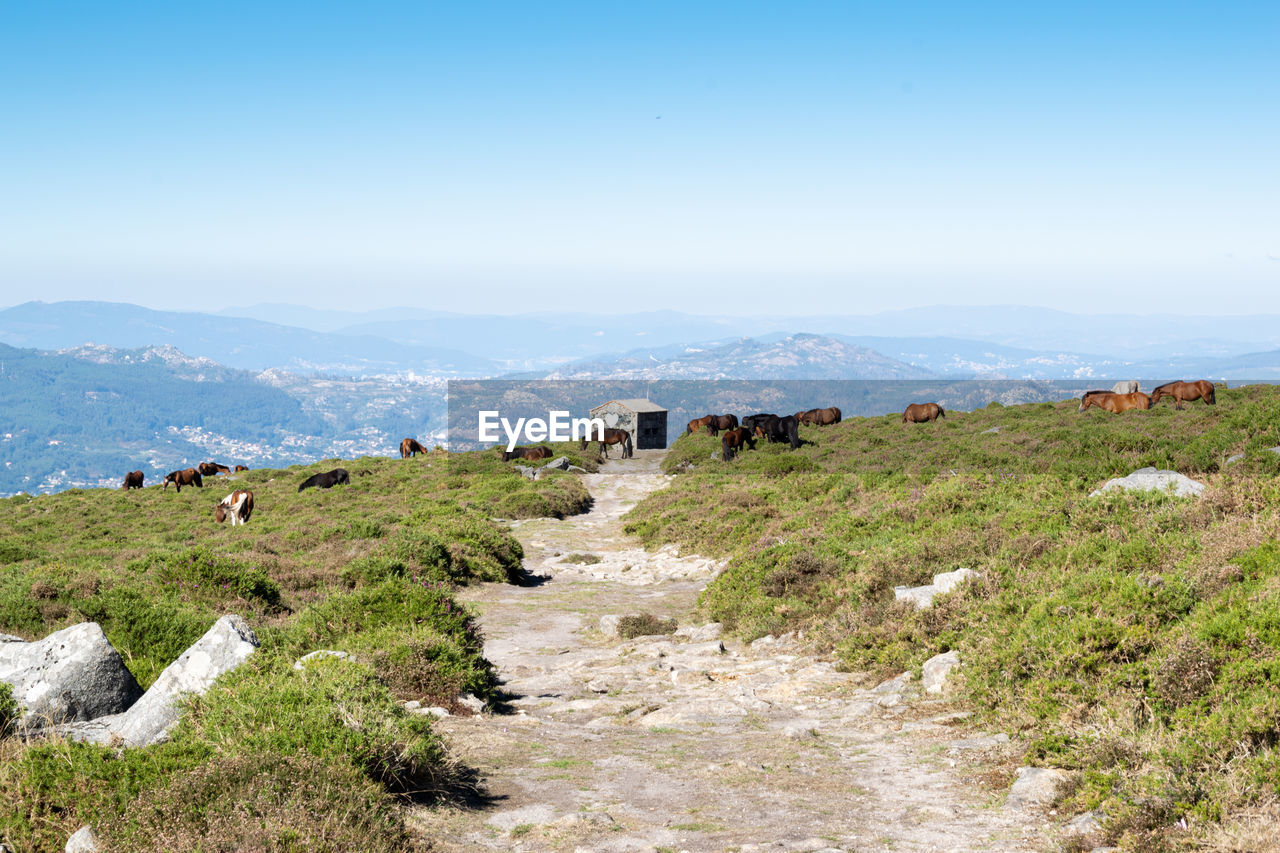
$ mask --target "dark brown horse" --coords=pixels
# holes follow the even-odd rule
[[[404,438],[400,444],[400,454],[402,458],[409,458],[417,454],[421,453],[425,454],[426,452],[422,445],[416,440],[412,438]]]
[[[1175,381],[1156,387],[1151,394],[1151,404],[1155,405],[1163,396],[1170,396],[1175,400],[1175,409],[1183,409],[1182,403],[1202,399],[1209,405],[1216,405],[1214,384],[1206,379],[1196,381]]]
[[[605,459],[609,458],[608,451],[609,446],[616,444],[621,445],[623,459],[633,458],[633,446],[630,434],[627,430],[612,428],[604,428],[603,438],[600,442],[601,446],[601,452]],[[586,449],[589,439],[583,438],[580,442],[580,449]]]
[[[796,413],[795,416],[798,423],[802,424],[820,426],[832,425],[840,422],[842,418],[841,410],[837,407],[819,408]]]
[[[204,476],[215,476],[220,473],[231,473],[231,469],[227,466],[213,462],[202,462],[197,466],[200,474]]]
[[[1082,412],[1093,406],[1100,408],[1113,413],[1118,413],[1134,409],[1151,409],[1152,398],[1146,394],[1141,392],[1122,394],[1106,391],[1095,390],[1087,392],[1082,396],[1078,411]]]
[[[689,421],[686,430],[686,434],[691,434],[696,433],[703,429],[708,427],[712,419],[711,414],[706,416]]]
[[[162,490],[167,490],[167,486],[172,482],[175,486],[177,491],[180,492],[182,486],[187,485],[202,488],[203,484],[201,474],[194,468],[172,471],[165,476]]]
[[[707,427],[709,435],[716,436],[722,431],[738,428],[739,424],[737,416],[732,414],[725,415],[707,415],[710,421]]]
[[[945,419],[945,410],[935,402],[920,404],[910,404],[905,410],[902,416],[902,423],[915,423],[932,422],[941,417]]]
[[[124,479],[122,488],[126,490],[143,488],[144,476],[143,472],[139,470],[127,473]]]
[[[242,472],[250,470],[248,467],[242,464],[237,464],[234,468],[234,472]]]
[[[739,427],[726,431],[722,437],[722,460],[728,461],[734,458],[744,446],[755,450],[755,439],[749,429]]]
[[[524,459],[532,461],[551,458],[552,452],[551,448],[543,446],[534,446],[530,447],[517,447],[511,451],[503,451],[501,454],[501,461],[506,462],[515,459]]]

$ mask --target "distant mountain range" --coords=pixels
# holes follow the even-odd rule
[[[213,314],[162,312],[126,304],[95,302],[29,303],[0,311],[0,340],[14,346],[59,350],[91,343],[126,349],[165,345],[227,366],[256,371],[277,368],[300,374],[457,377],[605,375],[611,369],[627,376],[694,378],[707,375],[747,376],[755,363],[771,372],[754,376],[796,376],[853,378],[889,374],[956,377],[1059,378],[1127,378],[1131,376],[1253,378],[1280,377],[1280,317],[1269,315],[1213,317],[1106,315],[1090,316],[1019,306],[931,307],[866,316],[703,316],[661,311],[614,315],[575,314],[465,315],[411,308],[361,312],[326,311],[291,305],[260,305]],[[785,352],[777,343],[790,337],[806,342],[803,351]],[[722,357],[730,361],[716,368],[708,360]]]
[[[415,346],[367,335],[333,334],[254,320],[199,313],[162,312],[128,304],[84,301],[51,303],[30,302],[0,311],[0,341],[12,346],[48,350],[68,349],[91,343],[115,348],[132,349],[168,344],[191,356],[204,357],[229,367],[258,371],[271,368],[350,375],[365,375],[413,373],[436,376],[465,376],[492,375],[499,367],[490,359],[443,347]]]
[[[935,372],[898,361],[868,348],[829,337],[807,334],[800,334],[767,340],[744,339],[724,344],[715,343],[699,346],[677,346],[639,351],[616,357],[574,362],[545,375],[550,379],[839,379],[854,377],[868,379],[920,379],[937,377]]]

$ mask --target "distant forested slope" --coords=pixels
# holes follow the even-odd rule
[[[190,440],[197,433],[231,436],[246,446],[282,444],[285,434],[315,435],[323,428],[316,417],[305,412],[301,403],[280,389],[255,381],[253,373],[187,360],[174,363],[139,351],[137,359],[121,363],[99,363],[70,355],[15,348],[0,344],[0,493],[57,489],[68,484],[119,480],[126,471],[142,468],[149,482],[166,470],[208,457],[207,449]]]

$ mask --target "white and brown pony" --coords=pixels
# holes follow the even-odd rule
[[[222,499],[215,507],[215,520],[219,523],[224,522],[230,516],[233,526],[247,523],[252,513],[254,506],[254,497],[252,492],[247,490],[236,490]]]

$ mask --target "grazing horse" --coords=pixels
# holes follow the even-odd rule
[[[303,481],[298,488],[299,492],[312,487],[323,489],[328,489],[336,485],[349,484],[350,478],[347,470],[339,468],[327,472],[315,474]]]
[[[1139,382],[1135,380],[1118,381],[1111,389],[1113,393],[1135,393],[1139,391]]]
[[[144,476],[143,472],[139,470],[127,473],[124,479],[122,487],[124,490],[137,489],[143,488]]]
[[[769,433],[768,426],[771,420],[779,418],[776,414],[764,413],[760,413],[744,417],[741,422],[741,426],[753,431],[757,437],[766,437]]]
[[[603,438],[600,442],[602,453],[605,459],[609,458],[608,451],[609,446],[615,444],[621,445],[623,459],[633,458],[633,447],[630,433],[625,430],[614,428],[605,428],[603,432]],[[580,440],[580,449],[586,449],[588,442],[587,437]]]
[[[250,470],[249,467],[242,464],[237,464],[234,468],[235,473],[242,472]]]
[[[402,458],[410,458],[418,453],[426,454],[425,448],[416,440],[412,438],[404,438],[400,444],[400,454]]]
[[[713,416],[708,415],[689,421],[686,430],[686,435],[698,432],[704,428],[709,427]]]
[[[744,445],[753,450],[755,449],[755,440],[750,429],[739,427],[726,431],[722,437],[722,459],[727,462],[734,458]]]
[[[1171,396],[1174,400],[1176,409],[1183,409],[1182,403],[1202,399],[1209,405],[1216,405],[1214,384],[1206,379],[1197,381],[1177,381],[1164,384],[1157,387],[1151,392],[1151,400],[1152,406],[1164,396]]]
[[[841,422],[842,416],[839,407],[831,407],[827,408],[818,408],[797,412],[794,416],[800,424],[822,426],[835,424]]]
[[[941,417],[945,419],[945,410],[936,403],[931,402],[923,404],[910,404],[904,411],[902,418],[902,423],[915,423],[932,422]]]
[[[165,476],[162,490],[167,490],[167,486],[172,482],[175,486],[179,493],[183,485],[194,486],[199,488],[203,487],[201,474],[195,468],[187,468],[187,469],[172,471]]]
[[[1118,413],[1133,409],[1150,409],[1152,404],[1152,398],[1146,394],[1141,392],[1122,394],[1100,390],[1095,390],[1084,393],[1078,411],[1083,412],[1090,407],[1094,406],[1113,413]]]
[[[708,432],[711,436],[717,436],[720,431],[728,430],[738,428],[739,424],[736,415],[730,414],[725,415],[707,415],[710,420],[707,428]]]
[[[247,523],[254,509],[254,497],[252,492],[247,490],[236,490],[222,499],[215,507],[215,520],[220,524],[229,516],[232,521],[232,526]]]
[[[215,476],[220,473],[231,473],[231,469],[227,466],[214,462],[203,462],[198,465],[198,472],[204,476]]]
[[[788,442],[791,450],[797,449],[800,445],[800,440],[798,434],[798,426],[799,422],[796,416],[786,416],[770,420],[768,424],[768,437],[770,442]]]
[[[542,459],[549,459],[552,455],[552,451],[549,447],[541,446],[535,446],[531,447],[518,447],[511,451],[503,451],[501,454],[501,461],[506,462],[515,459],[524,459],[534,461]]]

